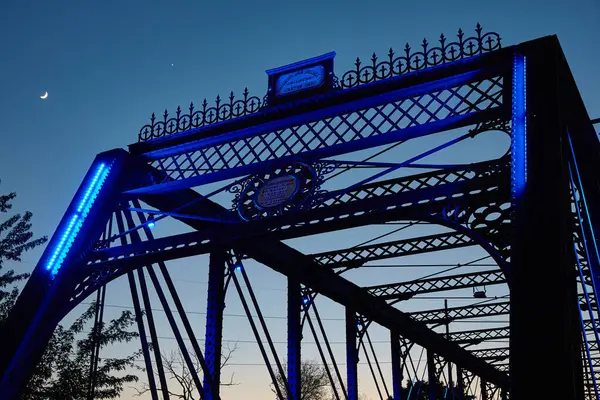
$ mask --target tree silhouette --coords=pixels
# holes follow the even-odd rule
[[[88,384],[90,376],[90,363],[94,340],[93,332],[85,334],[84,330],[93,321],[96,306],[93,302],[85,313],[76,320],[68,329],[58,325],[21,398],[25,400],[70,400],[88,399]],[[47,237],[35,238],[32,232],[32,212],[26,212],[22,214],[7,215],[12,207],[12,201],[17,197],[15,192],[7,194],[0,194],[0,329],[9,329],[3,325],[20,292],[16,284],[28,278],[31,274],[25,273],[18,274],[12,269],[2,271],[7,261],[20,262],[23,254],[47,242]],[[137,381],[137,376],[123,371],[135,367],[134,360],[141,352],[137,352],[127,357],[121,358],[108,358],[99,361],[93,398],[98,399],[114,399],[120,396],[124,384]],[[99,324],[96,336],[102,348],[115,343],[126,343],[138,337],[138,333],[129,331],[130,327],[136,322],[132,312],[124,311],[119,318],[114,319],[107,324]]]
[[[7,317],[8,313],[14,304],[18,296],[19,291],[15,284],[28,278],[30,274],[24,273],[18,274],[12,269],[3,272],[4,265],[6,261],[13,261],[20,262],[23,253],[33,249],[43,244],[47,241],[47,237],[33,239],[32,226],[31,220],[32,216],[32,212],[26,212],[22,214],[17,213],[4,219],[2,214],[7,214],[12,207],[12,202],[17,194],[13,192],[8,194],[0,194],[0,324]]]
[[[304,360],[301,362],[300,377],[300,400],[324,400],[331,398],[331,385],[325,367],[315,361],[309,360]],[[276,380],[277,384],[281,391],[284,398],[280,398],[275,387],[271,384],[271,390],[275,395],[277,400],[287,400],[286,393],[287,378],[277,373]],[[288,366],[284,366],[285,371]]]
[[[23,400],[62,399],[83,400],[89,398],[90,366],[90,357],[95,344],[93,329],[85,333],[84,329],[93,325],[96,305],[93,301],[88,309],[67,329],[61,326],[57,327],[22,397]],[[134,374],[125,372],[140,368],[134,363],[141,355],[141,350],[126,357],[118,358],[103,358],[99,360],[95,380],[93,399],[115,399],[121,395],[125,384],[137,382],[139,378]],[[99,342],[101,349],[115,343],[127,343],[139,337],[138,332],[129,330],[135,323],[135,317],[131,311],[123,311],[119,318],[113,319],[107,324],[99,324],[96,338]]]

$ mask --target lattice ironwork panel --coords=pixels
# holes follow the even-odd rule
[[[599,342],[591,341],[593,342],[589,342],[589,347],[591,351],[600,351],[600,347],[598,343]]]
[[[592,365],[594,369],[598,369],[600,366],[600,358],[593,358],[592,361]]]
[[[508,169],[504,162],[489,162],[474,165],[465,170],[441,171],[366,185],[341,196],[348,203],[329,207],[319,207],[308,212],[293,213],[274,218],[245,223],[243,230],[236,224],[226,224],[194,232],[154,240],[137,244],[104,248],[91,252],[87,261],[88,266],[87,275],[80,287],[87,288],[111,279],[132,268],[154,262],[202,254],[214,247],[214,240],[237,240],[255,235],[276,238],[280,240],[373,223],[375,219],[419,219],[438,212],[449,204],[464,203],[476,208],[488,205],[493,197],[508,196]],[[431,190],[436,190],[436,198],[431,197]],[[403,203],[411,207],[402,207]]]
[[[378,244],[316,254],[312,255],[315,261],[321,264],[336,267],[342,267],[350,265],[360,265],[366,262],[371,261],[423,253],[463,247],[474,245],[477,243],[464,233],[453,232],[382,243]]]
[[[476,343],[481,341],[499,339],[508,338],[510,334],[510,328],[506,327],[501,328],[485,329],[481,330],[465,331],[451,332],[449,336],[449,340],[459,343]]]
[[[504,372],[508,372],[509,370],[509,364],[498,364],[496,365],[495,365],[497,369]]]
[[[225,238],[233,240],[249,237],[259,232],[265,237],[264,221],[259,221],[255,223],[247,223],[242,231],[236,225],[225,227],[219,230],[213,228],[200,231],[156,239],[152,241],[100,249],[89,253],[87,262],[91,274],[95,274],[94,281],[110,277],[128,268],[145,265],[150,262],[164,261],[206,253],[215,246],[214,239]],[[275,225],[277,230],[273,230],[272,234],[283,239],[324,232],[339,228],[341,223],[344,227],[359,226],[362,220],[373,223],[374,214],[367,214],[356,209],[353,214],[360,213],[360,216],[350,218],[352,214],[339,215],[335,218],[330,218],[330,212],[315,219],[319,224],[304,220],[298,217],[293,221],[286,219],[284,227]],[[476,204],[486,204],[489,200],[490,192],[485,192],[468,198],[470,202]],[[404,218],[397,212],[405,209],[389,210],[373,211],[380,212],[382,216],[392,213],[387,219],[393,219]],[[421,204],[410,211],[416,212],[420,210],[424,213],[432,207],[427,204]],[[406,217],[418,217],[418,213],[404,216]],[[442,201],[439,206],[444,206]]]
[[[411,47],[407,42],[402,51],[396,52],[390,48],[387,54],[379,59],[374,52],[368,62],[364,63],[357,57],[353,68],[343,73],[339,80],[335,77],[336,87],[343,88],[354,87],[394,77],[494,51],[502,48],[500,35],[495,32],[484,32],[480,24],[476,24],[474,35],[468,36],[460,28],[454,40],[441,34],[436,44],[425,39],[417,47]],[[210,104],[205,98],[197,108],[192,102],[186,111],[179,107],[171,117],[166,109],[161,118],[157,118],[153,112],[150,123],[142,127],[138,135],[138,141],[146,141],[178,133],[261,112],[266,112],[267,104],[266,96],[261,100],[260,96],[252,95],[246,87],[240,96],[236,97],[233,91],[226,97],[217,96],[214,104]]]
[[[587,319],[584,322],[584,329],[591,332],[593,330],[594,324],[591,320]],[[595,324],[597,329],[600,329],[600,321],[596,321],[596,323]]]
[[[458,378],[463,380],[462,381],[462,387],[463,385],[465,395],[472,395],[474,394],[474,390],[473,385],[477,378],[471,371],[463,369],[461,372],[461,377]]]
[[[183,252],[183,247],[205,246],[217,231],[223,237],[235,238],[251,235],[256,231],[263,233],[270,231],[291,231],[302,228],[310,228],[316,232],[319,226],[326,223],[317,224],[313,222],[327,219],[329,224],[341,219],[345,219],[354,214],[363,214],[368,211],[387,211],[397,208],[401,208],[413,216],[419,212],[423,213],[430,209],[432,204],[437,204],[437,209],[442,208],[450,201],[455,202],[460,200],[467,201],[476,207],[481,207],[489,203],[490,197],[507,195],[508,169],[504,163],[481,163],[466,169],[447,171],[440,171],[373,183],[335,196],[336,206],[349,207],[341,213],[338,207],[334,208],[321,203],[318,214],[313,210],[303,213],[292,213],[276,218],[245,223],[242,231],[237,224],[222,226],[195,233],[184,234],[162,239],[155,239],[153,243],[141,244],[133,246],[114,247],[93,252],[89,259],[94,263],[118,257],[130,257],[140,253],[146,254],[153,251],[164,253],[171,251]],[[436,197],[432,199],[428,189],[437,191]],[[493,191],[493,187],[502,187],[506,192]],[[445,196],[440,195],[445,187]],[[232,213],[223,209],[222,213]],[[412,207],[400,207],[405,204]],[[295,237],[291,234],[285,238]]]
[[[487,394],[486,399],[493,400],[499,400],[500,398],[500,388],[493,384],[488,382],[485,382],[485,390]]]
[[[501,359],[509,357],[509,348],[489,348],[491,349],[472,350],[472,354],[478,357],[486,359],[490,358],[497,359]]]
[[[504,303],[484,304],[471,306],[443,309],[431,310],[409,313],[410,316],[419,321],[427,323],[441,323],[450,320],[450,321],[471,318],[486,316],[493,316],[509,314],[510,302],[502,302]]]
[[[503,104],[503,77],[493,77],[399,100],[337,116],[291,126],[277,130],[214,145],[199,150],[152,160],[151,165],[166,174],[165,180],[181,180],[221,170],[239,167],[305,153],[316,150],[374,137],[409,128],[428,124],[499,107]]]
[[[447,379],[446,372],[447,361],[442,357],[435,353],[432,358],[433,358],[433,365],[435,369],[434,375],[435,375],[436,382],[443,385],[447,383]]]
[[[485,271],[459,275],[405,282],[369,287],[366,288],[372,294],[385,299],[391,299],[408,295],[415,295],[415,294],[474,287],[482,285],[497,284],[505,283],[506,281],[504,274],[501,270],[495,270],[493,271]]]
[[[503,185],[505,175],[508,171],[506,163],[502,162],[485,162],[487,163],[474,164],[471,168],[457,169],[450,169],[421,174],[405,178],[365,185],[362,186],[358,189],[347,192],[340,191],[340,194],[328,200],[323,204],[327,206],[344,204],[350,201],[378,197],[393,194],[413,192],[419,190],[437,188],[445,184],[473,181],[483,178],[498,177],[496,183],[490,182],[490,186],[499,185]]]

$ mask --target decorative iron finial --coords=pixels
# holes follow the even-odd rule
[[[432,47],[425,38],[419,48],[413,49],[407,42],[402,53],[397,55],[391,47],[386,58],[380,60],[374,52],[368,64],[363,64],[359,57],[355,60],[355,68],[346,72],[341,76],[340,85],[341,89],[353,87],[427,68],[496,50],[501,48],[501,38],[496,32],[483,33],[481,25],[477,23],[474,36],[465,37],[462,29],[458,29],[457,40],[449,42],[444,34],[440,34],[439,45]]]
[[[391,47],[386,57],[380,60],[374,52],[368,64],[363,64],[359,57],[356,60],[354,68],[344,73],[339,80],[334,77],[334,86],[339,89],[345,89],[393,77],[493,51],[501,48],[501,39],[498,33],[492,32],[484,33],[479,22],[476,26],[474,36],[465,37],[463,30],[459,29],[455,41],[450,41],[442,34],[439,39],[439,44],[432,47],[426,39],[415,50],[407,43],[401,54],[396,54]],[[218,95],[214,105],[209,107],[207,100],[203,100],[201,108],[196,109],[192,102],[184,114],[179,106],[174,116],[169,117],[168,110],[164,111],[162,119],[157,119],[155,113],[152,114],[150,123],[141,128],[138,137],[139,142],[150,140],[231,119],[255,113],[267,106],[266,97],[250,96],[247,88],[242,92],[242,97],[237,99],[232,91],[225,102]]]
[[[238,117],[254,113],[260,109],[262,105],[261,99],[256,96],[250,96],[246,87],[241,98],[237,99],[232,91],[225,102],[218,95],[214,106],[209,106],[206,99],[203,100],[201,108],[196,109],[193,102],[190,105],[187,113],[183,113],[180,107],[177,108],[175,115],[169,118],[169,114],[166,109],[161,120],[157,120],[153,112],[150,123],[142,127],[139,133],[139,141],[145,141],[203,126]]]

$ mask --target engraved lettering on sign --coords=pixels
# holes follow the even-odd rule
[[[325,71],[324,66],[320,65],[315,66],[285,74],[277,78],[276,87],[276,93],[279,95],[288,95],[312,88],[318,87],[323,84],[325,77]]]
[[[288,200],[295,194],[298,185],[296,177],[289,175],[272,179],[265,183],[258,193],[256,200],[257,205],[262,208],[270,208],[278,206],[284,203]]]

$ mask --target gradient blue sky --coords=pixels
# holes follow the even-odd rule
[[[425,37],[433,42],[442,32],[451,37],[460,26],[470,34],[478,21],[485,29],[501,33],[504,46],[557,33],[591,116],[600,117],[600,3],[596,0],[552,1],[428,1],[418,2],[386,1],[216,1],[212,2],[116,0],[45,1],[7,0],[0,5],[0,171],[1,192],[16,191],[19,196],[14,209],[34,211],[34,228],[39,235],[51,235],[95,154],[135,142],[140,127],[148,122],[151,113],[196,103],[248,87],[252,93],[262,96],[266,88],[265,70],[334,50],[337,74],[349,69],[357,56],[367,59],[373,51],[384,55],[390,46],[400,50],[407,42],[416,47]],[[205,302],[205,257],[193,261],[199,268],[180,263],[172,268],[188,309],[202,312]],[[241,384],[224,390],[224,399],[269,399],[265,368],[252,365],[231,366]],[[267,305],[266,315],[284,316],[282,305],[284,280],[272,273],[256,270],[256,286]],[[252,339],[243,317],[226,321],[226,340]],[[234,362],[241,364],[261,363],[253,346],[241,343]],[[109,290],[109,304],[129,306],[131,300],[119,293],[118,281]],[[328,316],[332,331],[341,331],[340,310],[331,305]],[[285,341],[285,321],[274,319],[274,340]],[[20,269],[27,272],[34,267],[39,251],[27,255]],[[303,251],[314,252],[328,248],[323,242],[304,242]],[[194,317],[200,337],[204,326],[202,315]],[[474,259],[481,253],[474,249],[467,255],[460,253],[461,259]],[[227,310],[233,314],[242,312],[235,301]],[[373,388],[366,383],[364,391],[374,397]],[[46,91],[50,94],[45,102],[38,97]],[[384,345],[381,359],[389,359]],[[163,325],[164,336],[171,336]],[[382,330],[380,340],[388,338]],[[362,241],[358,237],[349,246]]]

